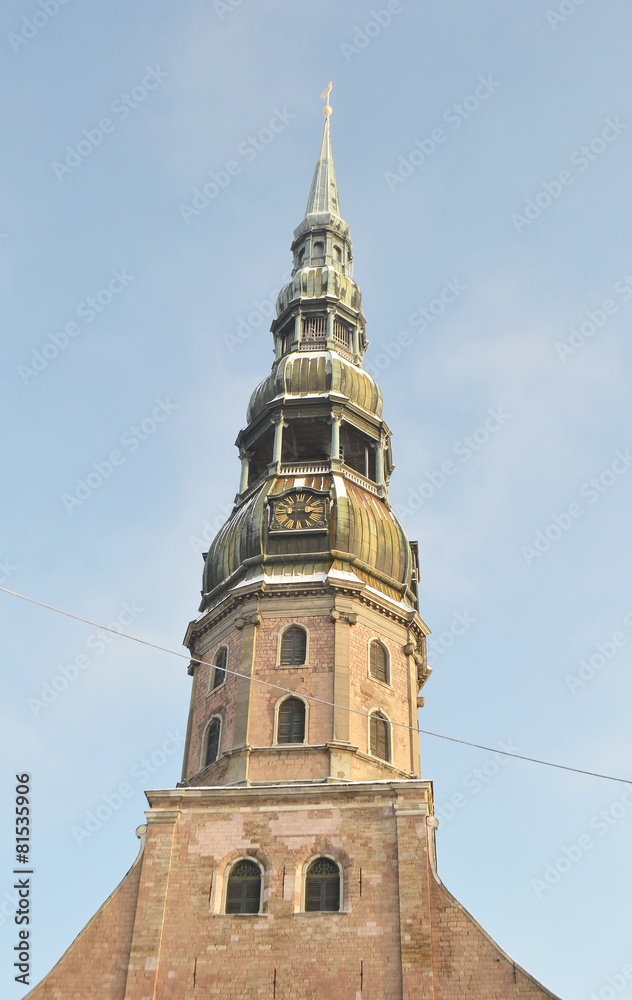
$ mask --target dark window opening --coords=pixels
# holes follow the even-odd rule
[[[277,740],[278,744],[303,743],[305,738],[305,704],[298,698],[288,698],[280,705],[278,713]]]
[[[304,259],[305,255],[305,247],[304,247],[299,251],[298,258],[298,265],[300,268],[303,264]]]
[[[342,252],[340,247],[336,245],[334,245],[333,250],[333,254],[334,258],[337,262],[341,262],[342,260]]]
[[[388,762],[390,758],[389,733],[389,724],[387,719],[382,713],[376,712],[370,716],[370,749],[372,755]]]
[[[295,328],[294,321],[292,321],[285,326],[280,335],[281,343],[281,351],[283,355],[289,352],[293,344],[295,336]]]
[[[388,656],[385,647],[379,641],[372,641],[370,644],[370,663],[369,668],[370,672],[370,676],[385,683],[389,683],[388,672]]]
[[[303,665],[306,661],[306,655],[307,635],[305,629],[297,625],[288,627],[283,633],[281,641],[280,660],[280,665]]]
[[[214,718],[208,727],[206,741],[205,766],[208,766],[217,760],[219,753],[219,746],[221,723],[219,718]]]
[[[295,420],[288,423],[283,432],[282,462],[294,462],[302,460],[317,461],[328,460],[330,455],[331,437],[331,427],[326,421]]]
[[[258,865],[251,861],[243,860],[235,865],[230,874],[228,881],[226,899],[226,914],[255,914],[260,912],[261,888],[261,873]]]
[[[318,241],[313,244],[312,263],[315,266],[321,266],[325,263],[324,246],[324,242]]]
[[[269,428],[250,448],[251,454],[248,483],[250,485],[256,481],[267,469],[272,462],[274,438],[274,428]]]
[[[334,912],[340,910],[340,873],[337,865],[331,860],[327,858],[318,858],[310,865],[306,875],[305,896],[305,911],[325,911]]]
[[[213,672],[211,689],[213,690],[223,683],[226,677],[227,651],[224,646],[216,655],[213,662]]]
[[[341,430],[341,448],[342,458],[345,464],[363,475],[370,480],[375,481],[376,475],[376,458],[375,443],[367,437],[343,422]]]

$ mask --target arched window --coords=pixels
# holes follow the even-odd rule
[[[211,681],[211,690],[215,689],[225,681],[226,677],[227,651],[227,647],[222,647],[216,654],[213,661],[213,665]]]
[[[385,683],[390,683],[389,673],[388,654],[386,647],[380,642],[376,640],[370,642],[369,653],[369,672],[371,677]]]
[[[253,861],[243,859],[238,861],[231,871],[228,879],[226,897],[226,914],[255,914],[260,912],[261,892],[261,872],[259,866]]]
[[[370,717],[370,751],[372,755],[386,761],[390,761],[390,728],[388,720],[381,712],[373,712]]]
[[[310,865],[306,873],[305,890],[305,911],[340,911],[340,871],[338,865],[329,858],[321,857],[314,860]]]
[[[303,264],[304,259],[305,255],[305,247],[304,247],[299,251],[298,258],[298,265],[300,268]]]
[[[221,728],[221,719],[215,716],[211,721],[207,728],[206,737],[206,742],[204,760],[205,767],[211,764],[217,760],[219,753],[219,747]]]
[[[316,241],[313,245],[312,264],[317,266],[324,264],[324,243],[320,241]]]
[[[277,735],[277,743],[281,744],[298,743],[303,743],[305,738],[305,704],[301,699],[289,697],[280,704],[278,712]]]
[[[342,252],[340,247],[336,245],[334,245],[333,250],[333,254],[334,258],[336,261],[341,262],[342,260]]]
[[[298,625],[292,625],[283,632],[281,640],[280,657],[280,665],[303,665],[306,661],[306,656],[307,634],[305,629]]]

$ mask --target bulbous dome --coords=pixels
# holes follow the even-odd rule
[[[416,600],[412,590],[413,582],[414,556],[404,530],[386,501],[369,491],[364,484],[354,482],[352,476],[327,473],[302,477],[301,488],[329,493],[331,500],[329,531],[320,534],[310,533],[284,534],[282,539],[268,531],[270,500],[297,485],[294,476],[279,476],[264,483],[237,507],[214,539],[205,562],[202,608],[206,610],[220,601],[228,589],[263,582],[269,584],[317,580],[322,583],[328,577],[364,583],[410,610],[414,610]]]
[[[298,397],[309,395],[335,393],[345,397],[366,411],[378,417],[382,416],[382,394],[377,384],[368,372],[348,361],[335,351],[294,352],[280,359],[269,376],[258,385],[252,394],[247,412],[247,420],[249,424],[261,413],[272,399],[291,396]]]

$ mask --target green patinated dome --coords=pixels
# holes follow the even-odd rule
[[[324,351],[314,352],[294,352],[281,359],[268,377],[259,384],[252,394],[247,412],[247,420],[250,424],[265,410],[267,403],[276,398],[287,396],[300,397],[310,395],[335,393],[345,397],[365,410],[380,418],[382,413],[382,394],[377,384],[368,372],[348,361],[334,351]]]
[[[326,578],[366,584],[398,603],[402,602],[412,610],[416,606],[413,591],[415,559],[404,530],[388,504],[346,475],[328,473],[301,477],[300,488],[329,492],[331,497],[330,531],[320,533],[286,534],[281,538],[268,532],[269,502],[272,497],[296,486],[296,476],[279,476],[265,482],[237,507],[215,537],[206,558],[203,585],[203,609],[216,604],[227,590],[252,583],[323,582]]]

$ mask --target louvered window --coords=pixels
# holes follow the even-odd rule
[[[328,858],[317,858],[310,866],[306,874],[305,897],[305,911],[340,911],[340,874],[337,864]]]
[[[215,657],[214,662],[212,682],[212,688],[213,690],[223,683],[226,677],[227,650],[224,646],[218,652]]]
[[[261,873],[258,865],[251,861],[243,860],[235,865],[230,874],[228,881],[226,899],[226,914],[249,914],[258,913],[260,909],[261,891]]]
[[[211,722],[207,729],[205,763],[205,767],[217,760],[219,752],[219,745],[221,725],[220,719],[216,717]]]
[[[389,683],[388,668],[388,656],[386,648],[378,641],[372,641],[370,644],[370,663],[369,668],[370,672],[370,676],[385,683]]]
[[[370,718],[370,747],[372,755],[386,761],[390,760],[389,731],[389,724],[387,718],[380,713],[373,713]]]
[[[303,743],[305,738],[305,704],[298,698],[288,698],[280,705],[278,715],[277,740],[278,744]]]
[[[307,637],[305,629],[299,626],[291,626],[284,631],[281,642],[281,650],[280,661],[281,665],[301,665],[305,663],[306,659],[306,641]]]

